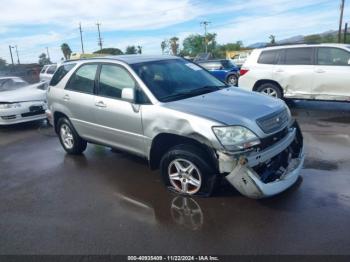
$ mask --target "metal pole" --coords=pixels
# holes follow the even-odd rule
[[[204,26],[205,36],[205,53],[207,54],[208,49],[207,44],[207,26],[212,22],[206,21],[202,21],[204,22],[199,23]]]
[[[14,65],[13,57],[12,52],[12,48],[10,44],[9,47],[11,57],[12,65],[13,67]]]
[[[50,57],[48,47],[46,47],[47,55],[49,61],[50,61]]]
[[[100,31],[100,25],[102,24],[98,23],[96,24],[98,28],[98,38],[99,36],[98,44],[100,47],[100,52],[102,49],[102,41]]]
[[[20,64],[20,60],[19,57],[17,45],[15,45],[15,48],[17,56],[17,60],[18,64]]]
[[[81,42],[82,54],[84,54],[84,48],[83,44],[82,31],[81,23],[79,23],[80,38]]]
[[[343,14],[344,10],[345,0],[341,0],[340,11],[339,29],[338,34],[338,43],[341,43],[341,34],[342,28],[343,18]]]
[[[347,36],[348,23],[345,23],[344,36],[344,43],[346,43],[346,42],[347,38],[346,40]]]

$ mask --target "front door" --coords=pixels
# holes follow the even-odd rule
[[[123,66],[114,64],[102,64],[101,66],[98,84],[98,89],[94,104],[95,108],[94,113],[95,121],[98,126],[96,128],[99,133],[98,138],[99,142],[140,155],[145,155],[145,151],[141,115],[141,105],[137,105],[131,102],[122,100],[122,90],[125,88],[131,88],[135,90],[136,86],[136,82],[126,69]]]

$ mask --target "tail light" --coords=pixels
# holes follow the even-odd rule
[[[241,69],[240,72],[240,76],[242,76],[246,74],[249,70],[247,69]]]

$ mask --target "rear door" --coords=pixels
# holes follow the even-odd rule
[[[316,57],[315,76],[313,92],[316,99],[333,100],[341,100],[350,101],[350,52],[340,48],[330,47],[317,47]]]
[[[284,49],[282,56],[279,63],[275,66],[274,71],[274,78],[282,87],[284,92],[284,96],[288,97],[303,98],[311,98],[313,93],[314,72],[315,68],[314,63],[314,47],[299,47],[297,48],[288,48]]]
[[[100,67],[99,71],[98,91],[94,101],[94,113],[95,121],[98,126],[98,141],[104,144],[125,150],[143,156],[145,151],[141,118],[141,105],[136,105],[135,103],[123,100],[121,96],[123,88],[130,88],[136,90],[137,85],[135,80],[124,66],[115,64],[104,63]]]
[[[84,64],[77,69],[68,82],[62,94],[61,100],[69,115],[70,120],[77,131],[79,135],[85,138],[90,139],[94,138],[95,133],[94,130],[95,128],[93,124],[94,120],[93,114],[94,104],[94,92],[96,81],[96,76],[98,65],[97,63],[92,63],[90,64]]]

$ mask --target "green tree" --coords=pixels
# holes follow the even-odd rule
[[[322,43],[323,40],[321,35],[317,34],[312,34],[314,35],[309,35],[304,37],[304,42],[307,43]]]
[[[163,56],[164,55],[166,50],[168,47],[168,41],[167,40],[163,40],[161,43],[161,48]]]
[[[138,54],[142,54],[142,46],[138,45],[137,48],[137,52]]]
[[[61,45],[61,49],[65,59],[67,60],[70,59],[70,58],[72,51],[67,43],[64,43]]]
[[[125,54],[137,54],[137,50],[135,46],[133,45],[131,46],[127,46],[126,49]]]
[[[183,48],[181,52],[182,55],[190,55],[188,56],[194,57],[200,53],[204,52],[203,38],[201,35],[197,34],[191,34],[183,40]]]
[[[276,43],[276,39],[275,35],[271,35],[269,36],[270,42],[271,45],[275,45]]]
[[[43,53],[39,56],[39,60],[38,62],[40,66],[47,65],[47,64],[51,64],[51,62],[49,58],[48,59],[45,53]]]
[[[169,43],[171,51],[173,55],[178,55],[179,43],[178,44],[179,38],[177,37],[172,37],[171,39],[170,37]]]
[[[95,51],[94,54],[102,54],[117,55],[122,55],[123,53],[120,49],[116,48],[104,48],[101,50]]]
[[[6,64],[8,64],[5,62],[7,61],[1,58],[0,59],[0,69],[2,69],[6,68]]]

